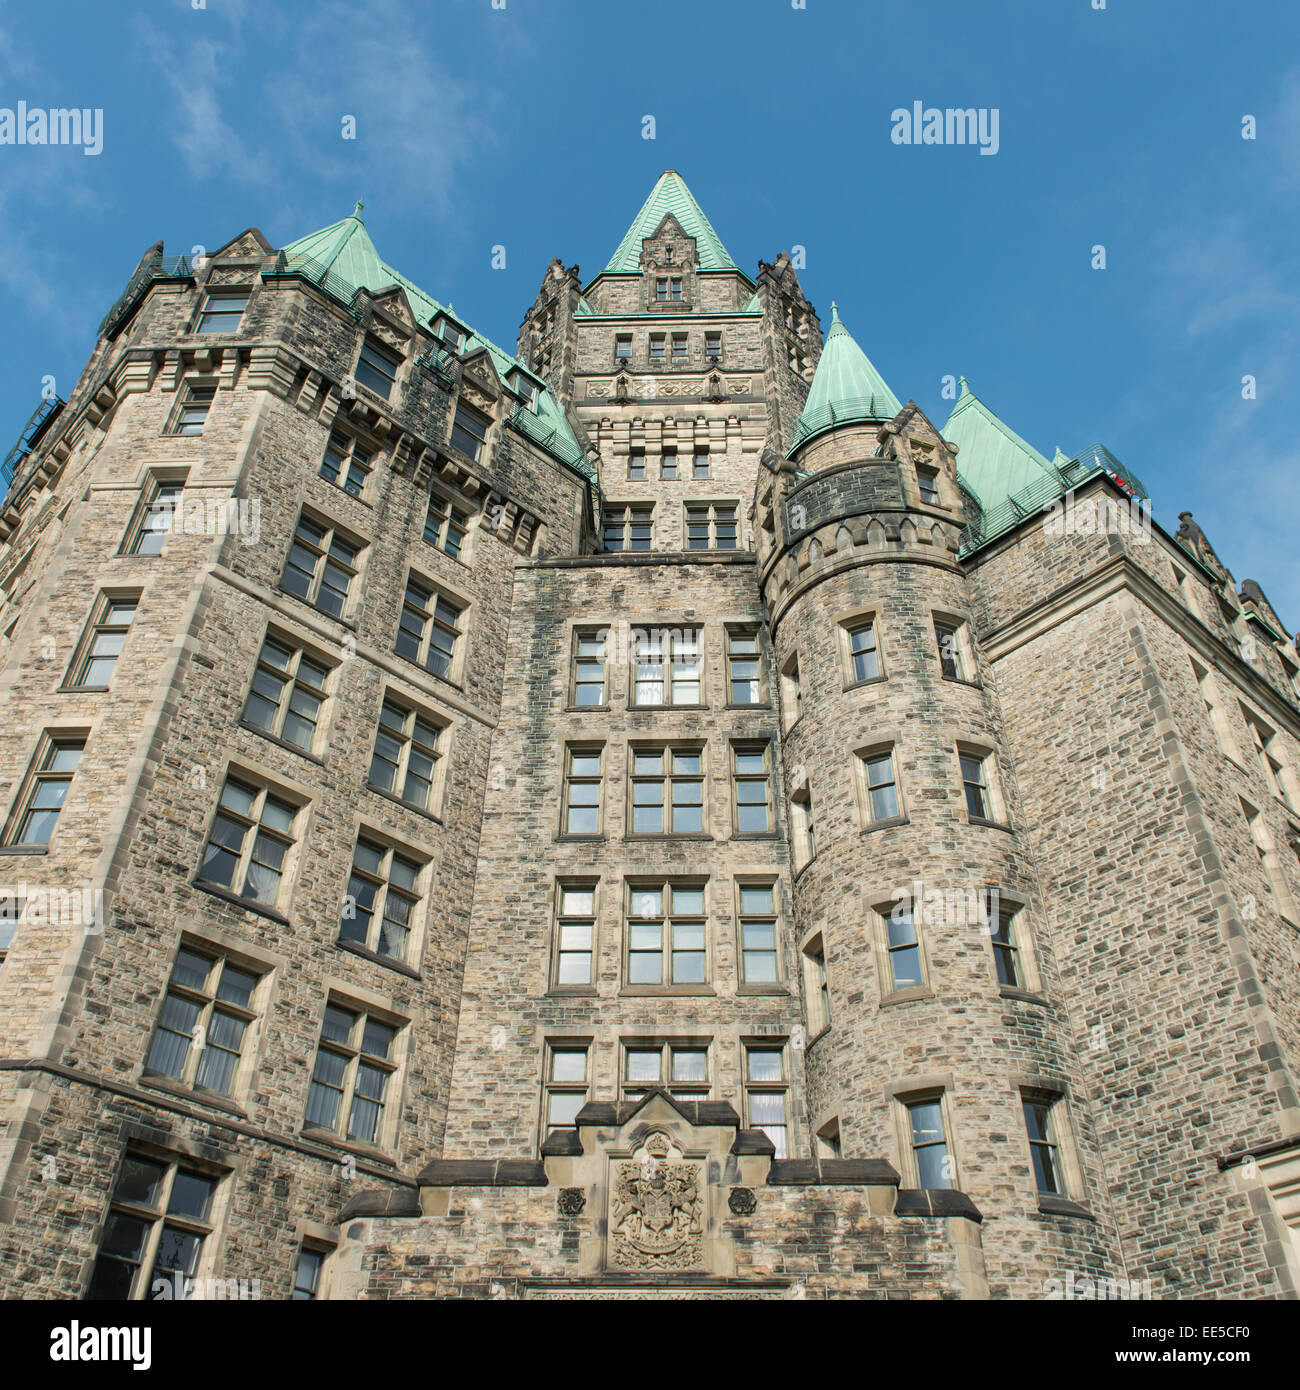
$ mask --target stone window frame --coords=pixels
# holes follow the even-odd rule
[[[688,332],[674,330],[670,335],[670,361],[676,365],[684,365],[689,363],[690,357],[690,345]]]
[[[800,674],[800,656],[796,647],[781,665],[779,674],[781,691],[782,732],[787,735],[802,718],[802,694]]]
[[[330,1289],[331,1259],[337,1248],[336,1243],[329,1242],[319,1237],[303,1236],[298,1240],[290,1297],[290,1301],[322,1301]],[[310,1256],[316,1262],[314,1282],[310,1285],[303,1283],[303,1256]]]
[[[1300,814],[1300,784],[1297,780],[1294,768],[1286,757],[1282,745],[1282,737],[1277,727],[1240,699],[1238,703],[1253,746],[1260,775],[1268,792],[1292,815]]]
[[[990,826],[1003,829],[1010,829],[1010,816],[1004,793],[998,755],[992,744],[979,740],[959,737],[955,743],[957,758],[958,783],[962,793],[962,811],[968,824]],[[977,816],[970,812],[967,793],[966,771],[962,760],[979,762],[984,780],[982,784],[985,791],[989,815]]]
[[[779,833],[776,802],[776,754],[770,738],[729,738],[728,743],[728,779],[732,839],[773,838]],[[740,785],[760,782],[766,787],[766,824],[763,830],[740,829],[740,808],[742,804],[749,806],[758,803],[740,801]],[[745,754],[752,755],[761,752],[763,759],[763,772],[761,777],[751,772],[742,773],[739,768],[739,757]]]
[[[1012,1090],[1018,1112],[1021,1153],[1026,1163],[1027,1173],[1041,1210],[1051,1210],[1053,1202],[1079,1208],[1087,1201],[1088,1192],[1074,1125],[1068,1085],[1063,1080],[1035,1075],[1020,1075],[1012,1078]],[[1034,1144],[1029,1133],[1025,1108],[1028,1103],[1048,1106],[1056,1153],[1058,1179],[1062,1190],[1056,1193],[1046,1192],[1038,1186],[1034,1155]]]
[[[734,954],[737,986],[736,991],[739,995],[788,994],[789,990],[784,950],[786,930],[779,876],[774,872],[744,871],[733,874],[733,885],[735,936]],[[747,923],[766,921],[770,916],[773,932],[772,954],[774,961],[776,978],[770,981],[750,980],[746,977],[745,954],[745,927]],[[770,892],[771,912],[746,912],[743,906],[745,892],[757,889]]]
[[[507,387],[519,398],[521,407],[534,414],[537,412],[537,403],[541,389],[528,373],[516,366],[508,375]]]
[[[81,761],[90,738],[90,729],[83,724],[69,727],[48,726],[41,730],[5,822],[0,845],[7,851],[48,852],[62,822]],[[44,840],[25,840],[17,837],[32,814],[38,810],[54,810],[55,818],[49,836]],[[67,786],[57,807],[36,807],[34,803],[40,787],[62,782]],[[70,770],[54,766],[62,751],[77,749],[76,761]]]
[[[564,741],[562,752],[560,814],[557,838],[564,840],[600,840],[606,838],[605,781],[608,770],[607,743],[603,740],[577,739]],[[576,786],[595,786],[596,829],[591,831],[569,830],[570,812],[573,808],[571,787]],[[597,757],[597,773],[573,772],[575,757],[590,758]],[[578,802],[578,809],[589,809],[587,802]]]
[[[619,1098],[630,1102],[641,1099],[649,1087],[661,1087],[681,1101],[713,1099],[716,1072],[713,1037],[705,1035],[656,1035],[624,1035],[619,1037],[618,1072]],[[696,1055],[703,1053],[705,1078],[675,1079],[676,1062],[680,1055]],[[631,1078],[631,1054],[658,1052],[658,1068],[655,1078]]]
[[[236,284],[206,285],[197,305],[189,332],[195,334],[220,333],[228,335],[238,333],[243,328],[243,319],[256,294],[256,283],[251,281],[242,285]],[[228,318],[231,310],[213,308],[214,302],[243,299],[234,327],[208,329],[203,325],[210,314],[220,318]]]
[[[946,509],[948,505],[944,499],[944,471],[937,460],[931,462],[921,458],[914,458],[912,467],[913,481],[917,496],[917,501],[920,506]],[[928,491],[934,494],[933,500],[926,496]]]
[[[1009,997],[1042,996],[1043,988],[1034,936],[1031,911],[1028,902],[1019,895],[1008,896],[998,890],[998,927],[1005,920],[1010,921],[1009,945],[1005,946],[995,940],[994,923],[991,917],[986,929],[983,933],[991,958],[992,975],[1002,994]],[[1019,983],[1009,984],[1003,981],[999,967],[1000,953],[1009,949],[1014,952],[1013,963],[1018,967]]]
[[[1261,868],[1266,877],[1274,908],[1283,919],[1293,925],[1300,925],[1300,910],[1292,893],[1273,837],[1262,809],[1246,798],[1239,795],[1238,799],[1251,841]]]
[[[807,934],[800,947],[801,982],[803,987],[806,1019],[808,1023],[809,1046],[830,1029],[832,1022],[829,998],[829,968],[824,927],[817,927]]]
[[[816,814],[810,785],[806,778],[801,785],[791,790],[788,798],[791,817],[791,854],[795,877],[799,876],[817,859],[816,834]]]
[[[430,486],[421,534],[423,540],[457,563],[469,567],[472,563],[474,540],[474,513],[470,505],[462,498],[435,484]],[[448,542],[456,534],[455,548],[450,548]],[[441,510],[435,509],[435,502],[441,503]],[[429,534],[433,522],[434,535]]]
[[[949,610],[931,609],[930,613],[931,627],[935,645],[934,649],[939,661],[942,679],[951,683],[979,687],[978,669],[969,620]],[[957,660],[958,673],[950,676],[944,667],[943,652],[943,638],[941,632],[952,636],[952,644]]]
[[[666,367],[668,359],[667,353],[668,341],[668,336],[666,332],[651,332],[648,337],[648,364],[651,369]]]
[[[163,433],[170,437],[193,438],[201,437],[212,407],[215,403],[220,385],[219,377],[198,375],[184,378],[176,390],[174,403],[165,423]]]
[[[931,963],[928,953],[928,934],[923,920],[919,922],[909,886],[908,892],[891,891],[888,895],[872,896],[869,906],[869,913],[876,965],[877,987],[881,1007],[931,998],[935,992]],[[914,944],[921,978],[918,984],[896,984],[893,959],[899,950],[912,949]],[[915,943],[894,942],[889,928],[893,915],[906,901]]]
[[[461,688],[467,660],[472,604],[468,595],[412,564],[407,570],[398,625],[394,637],[394,650],[396,654],[429,675],[456,688]],[[428,664],[435,650],[443,657],[447,654],[433,643],[435,631],[451,635],[450,655],[444,671]],[[409,612],[419,614],[421,629],[415,655],[402,650],[401,643],[413,640],[410,628],[404,622]],[[409,599],[412,589],[423,592],[422,606],[417,610]],[[450,613],[451,622],[445,620],[445,613]]]
[[[725,348],[725,334],[723,330],[710,330],[706,329],[704,335],[704,354],[707,361],[720,363],[724,360]],[[716,340],[718,352],[714,353],[709,353],[710,340]]]
[[[100,692],[108,690],[120,659],[124,653],[126,640],[134,628],[144,588],[110,586],[99,591],[68,666],[60,691]],[[91,661],[105,659],[94,650],[99,638],[104,635],[118,635],[122,636],[122,648],[113,655],[113,665],[108,681],[91,683],[85,680]],[[126,623],[109,621],[115,610],[128,604],[132,607],[131,617]]]
[[[644,839],[658,841],[679,839],[711,840],[709,786],[711,775],[708,739],[698,736],[652,739],[634,738],[627,743],[625,839]],[[658,781],[662,791],[660,805],[662,830],[654,831],[636,829],[636,805],[653,806],[653,802],[636,802],[637,785]],[[700,830],[680,830],[669,828],[675,819],[674,807],[693,808],[697,803],[676,799],[676,782],[699,785]],[[658,774],[636,771],[637,755],[657,753],[662,755]],[[672,762],[677,754],[686,757],[699,756],[700,773],[676,773]]]
[[[888,626],[883,614],[883,604],[872,602],[852,609],[838,612],[831,617],[836,631],[836,642],[841,666],[842,690],[847,691],[883,682],[889,679],[889,665],[886,659],[886,638]],[[878,674],[861,678],[857,676],[853,650],[853,635],[870,624],[874,630],[876,659]]]
[[[549,976],[551,994],[595,996],[600,954],[600,926],[602,907],[602,879],[597,875],[558,874],[553,881],[551,918],[553,926]],[[562,980],[562,963],[565,955],[584,955],[589,956],[587,980]],[[587,927],[589,934],[588,950],[565,950],[564,929],[574,926]],[[566,896],[571,893],[591,895],[591,912],[583,913],[566,911]]]
[[[355,434],[344,429],[336,422],[329,431],[325,449],[317,474],[332,486],[365,503],[375,474],[374,463],[379,451],[363,441]],[[327,468],[332,456],[337,458],[336,476],[330,478]]]
[[[239,720],[240,726],[305,756],[318,758],[321,745],[328,742],[327,731],[333,708],[332,703],[336,690],[339,662],[313,643],[304,640],[272,622],[267,624],[244,691]],[[294,740],[285,738],[282,732],[300,683],[311,698],[319,698],[320,704],[310,743],[305,746]],[[265,665],[274,678],[284,682],[273,724],[269,729],[248,718],[248,709],[254,695],[269,703],[269,696],[254,689],[258,675]],[[289,668],[278,668],[262,659],[269,643],[290,652]],[[303,660],[323,669],[325,677],[319,686],[299,681]]]
[[[679,452],[677,446],[662,446],[659,456],[660,481],[681,481]]]
[[[237,1105],[242,1104],[249,1094],[260,1062],[262,1040],[269,1011],[274,965],[242,948],[230,947],[190,932],[182,932],[173,957],[173,962],[139,1071],[141,1080],[184,1089],[200,1095],[211,1095]],[[180,999],[201,1006],[195,1021],[195,1030],[203,1029],[205,1047],[196,1050],[191,1040],[180,1075],[151,1066],[155,1048],[162,1033],[167,1000],[174,994]],[[230,1087],[225,1091],[200,1085],[198,1077],[209,1047],[211,1019],[216,1012],[236,1019],[244,1025]],[[227,967],[255,977],[248,1004],[221,998],[220,991]],[[209,962],[203,987],[188,985],[176,979],[182,951]]]
[[[141,482],[140,495],[117,552],[119,556],[155,559],[164,553],[174,530],[176,514],[182,503],[189,472],[188,468],[161,467],[146,470]],[[140,549],[146,536],[162,533],[163,539],[157,551]],[[167,515],[167,526],[148,526],[149,517],[156,516]],[[163,495],[174,491],[176,495],[163,502]]]
[[[494,421],[489,413],[464,399],[458,399],[450,415],[447,440],[448,446],[477,464],[481,464],[490,446],[490,436]],[[463,447],[457,440],[462,438],[475,441],[473,450]],[[474,429],[468,426],[480,426],[482,431],[481,435]]]
[[[317,509],[304,505],[299,512],[277,583],[281,591],[334,621],[350,625],[360,603],[360,595],[364,582],[364,574],[371,547],[367,540],[349,527],[334,521]],[[311,577],[306,594],[300,594],[285,584],[295,546],[314,554]],[[334,613],[318,602],[330,564],[348,576],[341,611]],[[323,532],[321,541],[299,539],[304,521]],[[352,552],[352,561],[346,561],[333,551],[336,540]]]
[[[601,527],[602,553],[620,554],[637,553],[649,553],[654,547],[655,502],[639,500],[618,501],[607,500],[602,508]],[[645,538],[645,546],[629,544],[639,538],[632,535],[632,527],[648,527],[649,533]],[[610,530],[615,524],[618,528],[620,544],[616,549],[609,546],[608,542]],[[618,522],[611,521],[616,511],[618,515]]]
[[[814,1136],[817,1158],[837,1160],[842,1157],[842,1130],[838,1114],[832,1116],[815,1129]]]
[[[443,812],[447,779],[446,775],[454,722],[444,714],[438,713],[387,683],[382,690],[371,753],[371,767],[367,770],[366,785],[368,789],[439,821]],[[385,706],[402,714],[402,742],[395,781],[400,780],[404,788],[409,772],[410,755],[416,746],[414,737],[416,723],[426,723],[436,731],[433,744],[420,743],[420,750],[428,749],[433,759],[428,802],[423,806],[396,791],[391,791],[371,780],[377,745]]]
[[[859,833],[867,833],[908,823],[910,819],[908,800],[904,790],[901,763],[902,737],[898,732],[883,732],[870,741],[853,747],[851,754]],[[889,759],[893,781],[889,784],[893,789],[896,812],[891,816],[877,818],[874,812],[870,781],[869,764],[878,761],[886,754]]]
[[[1221,753],[1238,767],[1244,770],[1245,761],[1229,719],[1213,666],[1196,655],[1188,655],[1202,705],[1214,731]]]
[[[713,936],[714,910],[709,877],[705,874],[670,874],[628,874],[623,879],[620,997],[713,995],[716,963]],[[660,978],[658,982],[633,980],[631,965],[633,956],[632,929],[634,922],[657,921],[660,927]],[[678,954],[677,929],[679,923],[684,926],[699,926],[702,945],[699,952],[689,948],[681,954],[703,954],[703,980],[677,982],[673,978],[673,957]],[[674,894],[679,890],[700,894],[700,913],[677,912]],[[652,914],[637,910],[636,899],[639,893],[659,893],[659,910]]]
[[[569,643],[569,674],[566,709],[570,711],[609,710],[612,705],[612,691],[611,630],[608,624],[599,625],[578,623],[572,626]],[[589,686],[594,682],[579,679],[583,667],[590,667],[598,664],[601,668],[600,690],[602,699],[597,703],[578,703],[578,686]],[[583,655],[583,644],[598,644],[600,649],[599,662],[589,654]]]
[[[358,344],[350,376],[353,383],[388,404],[395,404],[400,401],[400,389],[405,383],[405,366],[408,354],[372,332],[366,330]],[[376,376],[389,381],[388,389],[383,391],[363,380],[359,374],[363,365]],[[391,375],[380,368],[372,358],[391,365],[392,369]]]
[[[710,697],[705,625],[697,619],[679,622],[665,621],[635,623],[629,627],[627,709],[632,710],[660,710],[705,709],[709,707]],[[638,668],[643,665],[657,667],[661,673],[658,683],[663,698],[660,702],[644,703],[639,701]],[[679,682],[698,685],[698,697],[695,701],[673,699],[674,687]],[[695,679],[678,675],[678,670],[688,671],[693,665],[696,669]],[[658,660],[641,660],[644,643],[648,657],[658,656]],[[692,637],[694,642],[680,641]],[[688,658],[693,650],[694,660]]]
[[[743,553],[743,532],[739,501],[735,499],[718,499],[693,498],[682,503],[682,549],[690,554]],[[722,546],[718,544],[719,527],[728,525],[735,527],[734,546]],[[691,527],[707,527],[707,545],[692,546]],[[703,520],[698,519],[702,510],[707,513]],[[730,511],[729,519],[724,513]]]
[[[543,1040],[539,1116],[538,1123],[539,1145],[544,1144],[552,1134],[576,1129],[574,1124],[551,1125],[552,1100],[558,1096],[581,1098],[574,1111],[575,1115],[591,1097],[595,1048],[594,1038],[589,1034],[569,1036],[548,1036]],[[584,1060],[582,1080],[556,1077],[556,1059],[558,1055],[573,1055],[581,1053]]]
[[[692,466],[691,481],[712,480],[712,450],[706,445],[702,447],[697,442],[692,448]]]
[[[440,311],[431,322],[431,332],[441,349],[458,358],[464,351],[470,336],[468,327],[444,311]]]
[[[899,1160],[899,1172],[904,1175],[904,1184],[920,1189],[922,1184],[920,1165],[917,1155],[911,1111],[914,1106],[938,1103],[942,1128],[942,1142],[945,1147],[950,1179],[947,1189],[925,1189],[930,1190],[960,1190],[962,1164],[957,1148],[957,1134],[954,1122],[951,1077],[944,1077],[942,1081],[905,1083],[889,1088],[895,1120],[895,1135]]]
[[[366,1154],[390,1154],[396,1146],[404,1098],[402,1092],[411,1050],[411,1021],[384,1005],[366,998],[362,991],[328,985],[324,992],[314,1032],[316,1043],[308,1076],[307,1096],[300,1133],[304,1137]],[[309,1120],[317,1057],[322,1050],[347,1058],[333,1129]],[[364,1056],[366,1064],[386,1076],[380,1117],[373,1141],[349,1136],[356,1093],[356,1078]],[[372,1021],[394,1030],[387,1057],[363,1051],[366,1027]],[[355,1015],[347,1041],[324,1038],[326,1011],[330,1007]]]
[[[631,364],[634,350],[634,335],[630,332],[616,332],[614,336],[613,359],[616,366],[625,366]],[[626,345],[626,355],[621,354],[620,350],[623,345]]]
[[[741,1062],[741,1089],[743,1097],[743,1126],[750,1129],[760,1128],[772,1138],[767,1126],[775,1123],[754,1124],[752,1098],[757,1095],[780,1096],[784,1115],[782,1143],[776,1145],[776,1159],[790,1158],[792,1151],[791,1139],[793,1130],[791,1069],[789,1053],[789,1037],[782,1035],[771,1036],[746,1034],[740,1038]],[[780,1080],[751,1080],[750,1069],[751,1053],[777,1053],[780,1061]]]
[[[724,659],[726,666],[726,707],[737,709],[757,709],[770,707],[770,698],[767,669],[761,625],[753,622],[726,621],[722,624],[724,644]],[[736,660],[754,662],[757,667],[757,698],[752,701],[737,702],[734,698],[734,682],[733,667]],[[735,639],[754,642],[755,650],[753,654],[733,652],[733,643]]]
[[[629,481],[647,481],[647,475],[646,450],[642,447],[630,447],[628,452],[627,477]],[[627,520],[625,515],[624,519],[625,525]]]
[[[424,955],[429,916],[432,909],[432,889],[435,856],[429,848],[412,844],[367,821],[358,821],[355,832],[352,855],[346,871],[346,883],[336,942],[343,949],[360,954],[381,964],[395,966],[417,973]],[[355,877],[380,888],[383,895],[377,893],[370,910],[371,918],[364,942],[342,936],[343,914],[352,898],[352,881]],[[387,913],[389,897],[394,894],[411,905],[406,925],[405,951],[400,955],[380,950],[379,943]],[[381,854],[380,870],[357,869],[356,853],[363,844]],[[394,884],[391,868],[397,858],[415,869],[412,885]]]

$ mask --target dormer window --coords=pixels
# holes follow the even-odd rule
[[[632,354],[632,334],[617,334],[615,348],[615,358],[616,362],[625,364],[630,362]]]
[[[526,408],[535,411],[536,407],[537,388],[534,383],[517,372],[512,383],[512,388]]]
[[[682,302],[682,277],[656,277],[656,298],[658,302]]]
[[[356,381],[384,399],[389,399],[395,382],[400,360],[373,339],[366,337],[355,372]]]
[[[444,349],[454,354],[460,354],[465,344],[466,336],[463,331],[444,315],[434,321],[433,329],[434,333],[441,341]]]

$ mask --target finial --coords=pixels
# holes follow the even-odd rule
[[[963,376],[959,377],[960,393],[961,395],[972,394],[967,379]]]
[[[352,215],[359,220],[361,220],[361,214],[364,208],[364,203],[361,199],[355,203]]]
[[[839,322],[838,308],[837,303],[833,301],[831,306],[833,322]]]

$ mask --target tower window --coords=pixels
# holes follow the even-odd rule
[[[172,431],[175,435],[185,436],[200,436],[216,394],[216,386],[210,385],[186,383]]]
[[[705,336],[705,354],[709,359],[718,359],[722,353],[722,332],[706,331]]]
[[[823,936],[819,933],[803,949],[805,993],[810,1033],[815,1038],[829,1026],[831,1022],[827,971]]]
[[[401,360],[368,336],[362,346],[355,372],[356,381],[384,399],[389,400]]]
[[[945,679],[966,681],[970,679],[964,648],[964,633],[962,625],[936,618],[934,624],[935,637],[943,675]]]
[[[35,760],[18,799],[4,843],[11,846],[47,845],[52,839],[86,743],[86,738],[47,733],[43,735]]]
[[[665,480],[676,480],[678,476],[678,456],[675,449],[665,449],[661,455],[661,478]]]
[[[1024,988],[1025,977],[1020,958],[1020,945],[1017,921],[1018,911],[1009,905],[1000,905],[995,918],[990,924],[992,943],[998,980],[1001,985],[1012,988]]]
[[[911,900],[899,900],[888,911],[880,909],[885,922],[886,934],[886,952],[889,968],[891,989],[895,991],[922,987],[925,983],[922,957]]]
[[[649,341],[649,354],[651,365],[663,365],[666,353],[666,342],[664,334],[651,334]]]
[[[1025,1124],[1030,1146],[1034,1173],[1037,1189],[1040,1194],[1062,1194],[1064,1190],[1054,1115],[1060,1100],[1041,1100],[1024,1098],[1022,1102]]]
[[[160,554],[174,526],[175,516],[183,491],[183,482],[154,480],[137,514],[127,547],[127,553],[134,555],[153,556]]]
[[[320,469],[320,475],[357,498],[362,495],[369,474],[372,452],[337,430],[330,435],[325,456]]]
[[[693,477],[697,480],[707,479],[711,476],[710,471],[710,460],[709,451],[696,448],[693,457]]]
[[[931,467],[917,464],[916,473],[920,498],[922,503],[936,507],[941,505],[940,495],[938,485],[938,470]]]
[[[868,818],[871,824],[893,820],[901,815],[895,759],[895,749],[891,746],[859,755],[865,784]]]
[[[629,452],[628,471],[629,480],[644,480],[646,476],[645,453],[641,450],[633,450]]]
[[[965,751],[959,750],[959,759],[966,806],[969,818],[974,821],[992,821],[994,817],[994,802],[991,783],[991,755],[973,750]]]
[[[932,1098],[916,1100],[906,1104],[912,1156],[919,1187],[926,1189],[947,1189],[953,1187],[953,1169],[945,1133],[942,1099],[941,1094]]]
[[[632,334],[627,334],[616,334],[614,356],[617,364],[625,364],[630,363],[632,355]]]
[[[196,328],[197,333],[234,333],[238,330],[249,300],[249,292],[245,290],[210,292],[206,297]]]
[[[874,620],[868,620],[849,629],[849,642],[854,682],[861,682],[878,678],[881,673],[876,627]]]
[[[675,333],[672,337],[672,356],[675,364],[685,364],[688,358],[688,336],[683,333],[679,334]]]
[[[92,621],[79,646],[69,686],[79,688],[104,688],[108,686],[136,613],[139,595],[119,596],[101,594],[92,615]]]

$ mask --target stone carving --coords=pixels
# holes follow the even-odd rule
[[[744,1187],[731,1188],[728,1201],[730,1211],[737,1216],[750,1216],[757,1210],[757,1199],[752,1189]]]
[[[1227,581],[1228,573],[1219,560],[1203,531],[1194,520],[1190,511],[1184,511],[1179,514],[1180,525],[1175,538],[1214,573],[1221,583]]]
[[[568,1217],[574,1217],[580,1215],[585,1207],[586,1197],[583,1189],[575,1187],[561,1188],[556,1205],[561,1215]]]
[[[650,1135],[630,1161],[614,1163],[611,1189],[610,1250],[612,1263],[635,1269],[686,1269],[700,1264],[703,1252],[703,1197],[701,1185],[701,1164],[683,1161],[665,1134],[657,1133]]]

